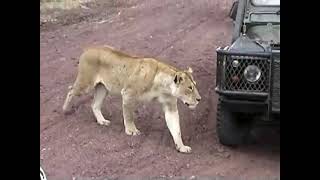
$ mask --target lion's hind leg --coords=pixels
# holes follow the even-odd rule
[[[63,107],[62,109],[64,113],[67,113],[69,110],[69,105],[71,101],[75,94],[74,89],[72,86],[70,86],[68,87],[69,91],[67,94],[66,98],[64,102]]]
[[[95,116],[98,123],[98,124],[108,126],[110,123],[110,121],[105,119],[102,114],[101,111],[101,107],[103,103],[103,101],[108,93],[108,91],[103,84],[100,83],[96,85],[94,91],[94,98],[91,106],[93,111],[94,115]]]
[[[84,81],[84,78],[82,76],[78,76],[74,84],[73,85],[68,87],[69,91],[67,94],[67,95],[62,108],[63,112],[65,113],[69,112],[69,105],[72,100],[74,96],[81,96],[83,94],[87,93],[92,89],[90,81]]]

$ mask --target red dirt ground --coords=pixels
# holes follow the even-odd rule
[[[271,177],[280,177],[280,136],[275,134],[271,131],[266,131],[260,138],[259,144],[232,149],[220,145],[217,140],[215,126],[217,96],[214,91],[215,83],[215,66],[216,58],[215,49],[219,46],[227,45],[231,39],[232,21],[228,18],[228,11],[231,6],[231,1],[221,0],[133,0],[128,5],[116,7],[117,12],[107,15],[99,13],[82,21],[71,24],[56,24],[42,28],[40,36],[41,57],[40,62],[40,103],[41,107],[40,118],[40,144],[41,164],[50,179],[76,179],[80,177],[96,178],[103,177],[134,176],[138,177],[155,176],[227,176],[240,178]],[[90,109],[91,100],[89,96],[75,99],[74,113],[64,116],[61,109],[67,91],[67,87],[72,84],[76,76],[76,68],[82,48],[89,45],[110,45],[129,53],[144,56],[150,56],[162,59],[168,63],[181,68],[192,67],[202,99],[196,110],[192,111],[179,102],[179,107],[181,122],[182,134],[185,144],[192,147],[193,154],[182,154],[175,151],[174,144],[164,121],[164,115],[158,104],[154,103],[142,105],[136,110],[136,125],[141,131],[143,135],[133,137],[125,135],[122,119],[121,99],[117,97],[108,97],[104,103],[103,114],[112,121],[109,127],[100,126],[96,122]],[[96,23],[105,19],[105,23]]]

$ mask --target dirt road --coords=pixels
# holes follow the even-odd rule
[[[279,140],[269,139],[275,135],[269,132],[261,137],[260,144],[256,145],[232,149],[221,146],[216,139],[215,120],[216,116],[215,71],[215,49],[219,46],[227,45],[230,41],[232,26],[231,20],[227,17],[231,2],[219,0],[132,0],[127,3],[114,8],[114,13],[98,13],[85,19],[68,24],[60,24],[41,29],[40,90],[40,102],[41,106],[40,117],[40,145],[41,163],[49,178],[58,179],[64,178],[69,179],[80,177],[152,176],[226,176],[247,178],[260,177],[280,177],[280,146]],[[203,98],[196,110],[191,111],[179,102],[182,133],[185,144],[192,147],[193,154],[182,154],[175,151],[173,142],[164,120],[164,116],[158,104],[154,103],[140,106],[136,112],[136,124],[143,134],[135,138],[125,135],[122,120],[121,98],[117,97],[108,97],[104,103],[103,114],[112,121],[110,127],[102,127],[96,123],[90,108],[91,100],[89,96],[80,98],[76,100],[73,114],[63,116],[61,109],[68,87],[74,80],[76,76],[76,68],[82,48],[94,44],[99,45],[108,44],[131,54],[156,57],[181,68],[192,66],[199,91]],[[99,7],[105,11],[108,11],[108,7]]]

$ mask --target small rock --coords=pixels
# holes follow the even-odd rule
[[[60,61],[65,61],[66,59],[67,58],[64,57],[60,58]]]
[[[231,154],[229,153],[224,153],[223,157],[224,156],[226,158],[230,158],[231,156]]]
[[[217,149],[217,151],[220,153],[222,153],[226,150],[224,148],[219,146]]]
[[[217,172],[216,175],[219,176],[223,177],[225,175],[220,172]]]

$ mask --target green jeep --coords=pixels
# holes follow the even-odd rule
[[[239,0],[234,2],[229,15],[233,19],[234,27],[232,37],[231,45],[217,48],[216,81],[216,91],[219,97],[217,108],[217,132],[218,138],[221,144],[230,146],[234,145],[238,145],[249,142],[251,135],[250,131],[254,125],[269,124],[276,125],[280,125],[280,0]]]

